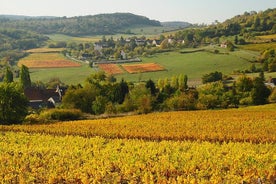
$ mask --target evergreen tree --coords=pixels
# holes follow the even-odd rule
[[[126,96],[129,92],[129,88],[127,83],[122,79],[120,83],[116,85],[115,89],[114,90],[114,99],[113,101],[118,103],[121,104],[123,103]]]
[[[31,85],[31,81],[28,67],[27,67],[24,65],[21,66],[20,75],[20,81],[24,89],[25,88],[30,87]]]
[[[8,68],[7,66],[6,71],[4,79],[4,82],[9,83],[13,82],[13,73],[9,67]]]
[[[251,92],[251,96],[253,104],[258,105],[266,104],[269,96],[270,94],[270,90],[266,87],[262,78],[258,77],[253,80],[253,88]]]
[[[150,89],[151,95],[154,95],[154,97],[156,93],[156,89],[155,84],[151,79],[147,81],[146,84],[146,88]]]

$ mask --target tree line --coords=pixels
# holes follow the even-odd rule
[[[141,113],[148,113],[158,111],[198,110],[199,109],[230,108],[236,108],[242,105],[259,105],[276,102],[276,88],[270,88],[265,85],[265,79],[262,71],[258,77],[253,78],[243,75],[233,82],[232,86],[226,85],[223,79],[219,78],[222,74],[219,72],[212,72],[203,76],[201,80],[206,80],[207,75],[211,80],[196,88],[188,87],[188,76],[183,74],[169,78],[159,79],[156,83],[150,79],[144,82],[134,83],[128,82],[123,79],[119,81],[112,76],[108,76],[103,72],[99,72],[88,77],[83,84],[73,85],[69,86],[58,109],[72,109],[78,109],[78,111],[71,111],[78,114],[81,112],[94,115],[107,114],[112,115],[130,112]],[[28,101],[23,92],[25,88],[30,86],[43,87],[43,85],[37,86],[37,83],[31,83],[28,68],[23,65],[20,70],[20,78],[19,82],[14,82],[11,71],[7,67],[4,83],[0,85],[0,95],[1,99],[0,108],[0,124],[8,124],[21,123],[28,114]],[[74,117],[74,114],[57,110],[54,115],[60,117],[58,113],[65,113],[64,117]]]

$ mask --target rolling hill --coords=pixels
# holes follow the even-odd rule
[[[139,25],[140,26],[161,26],[160,22],[155,20],[151,20],[147,17],[136,15],[129,13],[115,13],[111,14],[102,14],[85,16],[71,17],[70,18],[64,17],[26,17],[24,16],[20,18],[20,16],[0,16],[0,27],[3,27],[13,29],[17,29],[30,30],[42,34],[64,34],[74,36],[94,35],[113,34],[122,33],[121,30]]]

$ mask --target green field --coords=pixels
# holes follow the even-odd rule
[[[129,81],[133,81],[146,80],[151,79],[156,81],[160,78],[170,77],[174,75],[184,74],[188,75],[190,84],[195,85],[201,82],[201,78],[203,74],[209,73],[215,71],[219,71],[223,73],[228,75],[233,74],[233,71],[238,70],[243,70],[248,69],[252,64],[248,61],[253,61],[257,54],[254,52],[240,50],[240,51],[231,52],[231,53],[214,54],[209,52],[203,51],[192,53],[188,53],[182,54],[178,52],[173,52],[158,54],[154,56],[142,58],[143,62],[148,63],[157,63],[161,65],[167,69],[166,71],[154,72],[149,73],[131,74],[126,74],[118,75],[117,77],[125,79]]]
[[[183,54],[179,52],[170,52],[158,54],[148,57],[143,57],[142,60],[143,63],[157,63],[166,68],[165,71],[154,72],[134,74],[130,74],[126,73],[115,76],[119,79],[123,78],[128,81],[144,81],[150,79],[157,81],[160,78],[169,78],[175,75],[184,74],[188,75],[190,85],[196,85],[200,83],[202,75],[208,73],[215,71],[223,72],[221,73],[225,74],[230,75],[236,70],[243,70],[248,69],[252,64],[248,61],[254,61],[258,54],[258,53],[251,51],[240,50],[233,52],[228,52],[224,49],[218,48],[220,50],[220,54],[216,54],[212,53],[213,47],[206,47],[204,51],[200,51],[192,53],[187,53]],[[55,77],[59,77],[63,82],[67,84],[71,84],[82,83],[87,76],[96,71],[96,70],[90,68],[85,63],[81,67],[73,68],[49,69],[31,69],[31,77],[32,81],[40,81],[47,82],[51,78]],[[191,51],[191,49],[187,49],[186,51]]]
[[[255,51],[261,51],[271,48],[276,49],[276,42],[272,42],[270,43],[265,43],[251,44],[240,46],[241,49],[243,49]]]
[[[80,67],[66,68],[60,68],[40,69],[30,69],[30,74],[32,82],[38,81],[47,82],[52,78],[58,78],[63,82],[66,84],[75,84],[82,83],[92,72],[96,72],[86,64],[82,64]]]

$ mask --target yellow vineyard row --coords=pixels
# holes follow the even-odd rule
[[[245,142],[262,143],[269,142],[276,143],[276,120],[275,111],[271,110],[252,110],[228,110],[200,111],[178,112],[155,113],[151,114],[105,119],[64,122],[45,125],[26,125],[22,126],[18,125],[12,126],[0,126],[0,131],[22,131],[30,133],[42,133],[56,135],[77,135],[85,137],[101,136],[107,138],[128,138],[150,140],[195,140],[217,142]]]
[[[222,144],[206,142],[174,141],[153,141],[118,139],[109,139],[97,137],[91,138],[87,138],[76,136],[58,136],[35,134],[30,134],[19,132],[2,132],[0,135],[0,181],[3,183],[185,183],[265,183],[271,183],[275,182],[276,176],[276,147],[274,143],[259,144],[247,143],[235,143],[231,142]]]

